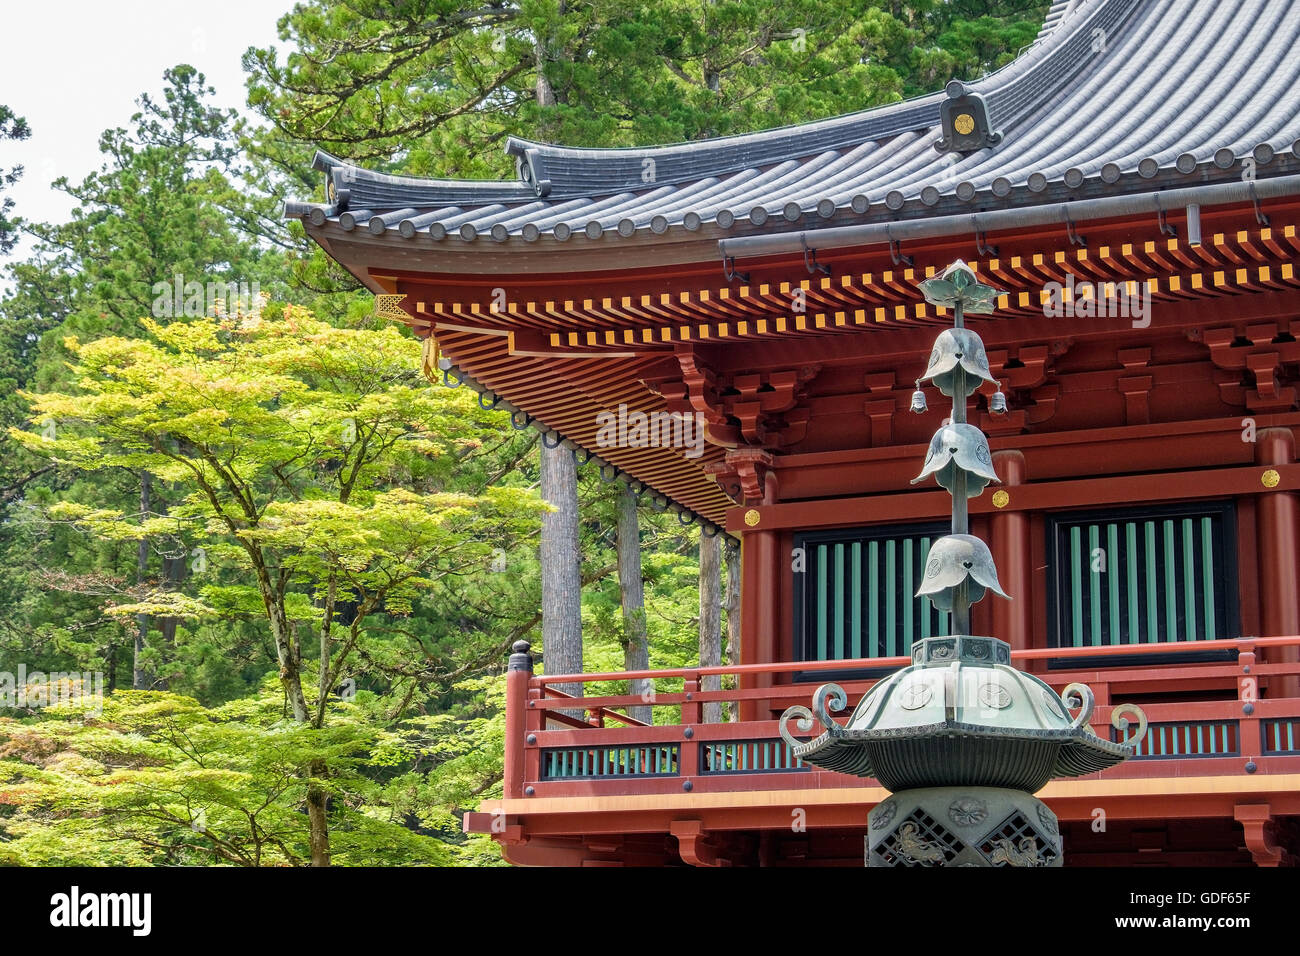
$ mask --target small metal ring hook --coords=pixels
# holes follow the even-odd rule
[[[735,257],[723,255],[723,264],[724,276],[729,283],[738,279],[747,283],[751,280],[749,272],[741,272],[735,269]]]
[[[902,253],[901,248],[901,243],[892,237],[892,227],[888,225],[886,230],[891,258],[895,266],[902,264],[910,267],[915,263],[911,256]]]
[[[807,271],[810,275],[820,271],[827,276],[831,275],[831,268],[823,264],[817,262],[816,253],[816,249],[810,249],[807,244],[805,235],[801,234],[800,238],[803,249],[804,264]]]

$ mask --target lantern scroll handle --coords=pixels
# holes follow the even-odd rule
[[[830,717],[830,712],[838,712],[844,709],[847,703],[847,695],[841,686],[835,683],[827,683],[818,688],[813,697],[813,706],[815,715],[825,728],[834,733],[842,728]]]
[[[1129,729],[1131,720],[1136,721],[1137,725],[1136,732],[1124,735],[1119,741],[1120,745],[1133,746],[1145,736],[1148,724],[1147,718],[1143,710],[1135,704],[1127,703],[1114,707],[1111,716],[1111,725],[1122,733]]]
[[[1079,708],[1079,713],[1072,722],[1072,728],[1077,729],[1086,726],[1093,712],[1095,704],[1095,699],[1092,691],[1086,684],[1078,683],[1072,683],[1067,685],[1061,693],[1061,700],[1067,711]]]
[[[832,737],[841,737],[844,729],[829,715],[843,710],[847,703],[847,695],[840,685],[833,683],[828,683],[818,688],[813,697],[813,710],[797,705],[789,708],[780,717],[779,729],[782,736],[792,747],[801,743],[792,736],[787,728],[787,722],[793,717],[799,717],[797,724],[800,731],[806,733],[812,730],[814,715]]]
[[[779,722],[779,731],[784,740],[793,748],[798,746],[803,742],[794,737],[787,728],[787,721],[798,716],[797,727],[801,732],[808,733],[814,728],[813,715],[809,709],[799,704],[788,708],[782,715]]]

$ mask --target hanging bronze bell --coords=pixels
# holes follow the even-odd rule
[[[919,414],[926,412],[928,409],[924,391],[920,388],[919,379],[916,383],[916,389],[912,395],[910,410],[912,413]]]

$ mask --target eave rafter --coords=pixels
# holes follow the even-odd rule
[[[937,273],[935,264],[908,268],[747,285],[601,299],[513,300],[509,286],[498,289],[502,301],[448,298],[414,280],[399,280],[408,297],[404,305],[414,327],[436,333],[470,331],[488,335],[513,335],[511,350],[521,355],[623,358],[641,354],[670,351],[676,345],[719,343],[755,339],[922,327],[947,323],[946,310],[925,304],[916,286]],[[1059,282],[1061,304],[1085,316],[1092,293],[1136,292],[1144,286],[1155,303],[1300,287],[1295,262],[1300,256],[1300,235],[1295,224],[1216,234],[1197,246],[1180,237],[982,260],[971,264],[980,278],[1008,290],[998,301],[998,315],[1003,318],[1041,314],[1051,295],[1044,287]]]

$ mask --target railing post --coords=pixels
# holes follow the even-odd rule
[[[698,699],[700,688],[699,674],[693,670],[687,672],[684,677],[683,688],[685,699],[681,706],[682,740],[680,746],[679,775],[683,780],[683,788],[688,791],[693,788],[692,778],[699,774],[699,745],[695,738],[695,725],[702,723],[702,706]]]
[[[533,674],[533,660],[530,653],[531,645],[525,640],[516,641],[508,662],[506,698],[506,729],[504,747],[504,770],[503,793],[506,798],[522,798],[524,794],[524,764],[527,728],[527,703],[529,695],[529,683]]]
[[[1258,679],[1254,667],[1256,656],[1253,645],[1238,645],[1238,661],[1241,671],[1238,681],[1238,702],[1241,708],[1241,716],[1238,722],[1238,746],[1241,756],[1246,762],[1247,772],[1253,772],[1262,754],[1263,744],[1260,721],[1256,713],[1259,690]]]
[[[702,720],[702,710],[701,705],[697,698],[700,691],[700,682],[698,673],[694,671],[689,671],[684,679],[683,691],[686,698],[681,707],[681,721],[682,725],[699,724]]]

